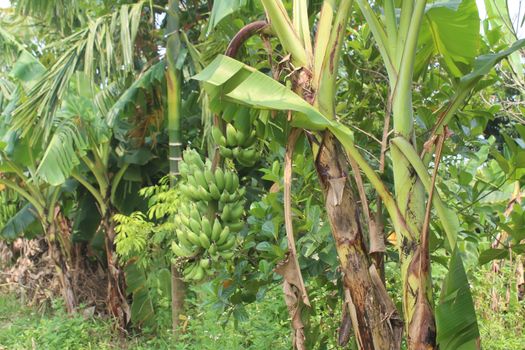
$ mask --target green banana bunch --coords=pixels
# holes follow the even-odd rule
[[[247,167],[252,167],[260,157],[256,149],[257,133],[253,125],[253,121],[249,109],[242,107],[237,110],[232,118],[228,118],[223,115],[223,119],[225,119],[226,123],[224,134],[216,125],[212,129],[212,137],[216,145],[218,145],[220,153],[223,157],[233,159],[242,166]]]
[[[233,258],[238,235],[244,226],[244,203],[245,187],[240,187],[239,178],[235,172],[218,168],[213,171],[210,160],[203,161],[200,155],[194,150],[186,150],[183,154],[183,160],[179,165],[181,176],[179,183],[180,189],[185,198],[180,202],[174,221],[176,239],[172,244],[172,250],[175,255],[187,261],[183,274],[186,280],[198,281],[213,273],[212,262],[217,262],[222,259],[229,260]]]

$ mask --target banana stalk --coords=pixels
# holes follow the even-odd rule
[[[408,336],[408,343],[409,349],[436,349],[436,327],[433,306],[432,288],[428,247],[428,241],[421,235],[425,225],[425,210],[426,206],[425,189],[418,174],[412,165],[399,148],[393,147],[391,151],[394,178],[395,196],[397,204],[408,226],[415,228],[413,235],[405,235],[400,231],[401,274],[403,282],[403,306]],[[425,8],[426,0],[417,0],[414,5],[402,8],[399,31],[397,41],[403,44],[397,46],[395,52],[390,52],[391,56],[395,56],[398,75],[393,83],[391,77],[392,95],[392,104],[394,131],[402,141],[411,145],[415,151],[416,145],[413,119],[412,90],[413,68],[415,60],[417,39]]]
[[[359,349],[373,349],[398,350],[401,344],[402,323],[368,255],[366,248],[353,189],[347,176],[349,167],[345,157],[344,150],[332,132],[327,131],[322,134],[322,143],[318,150],[313,144],[318,175],[325,198],[327,212],[340,262],[345,287],[352,302],[347,303]],[[317,107],[326,117],[335,118],[334,108],[336,79],[341,48],[345,35],[349,12],[352,4],[352,0],[341,0],[337,9],[334,1],[325,1],[320,23],[317,31],[324,34],[316,36],[315,50],[312,55],[316,61],[312,63],[304,59],[304,54],[311,46],[307,44],[298,48],[289,44],[290,40],[301,45],[301,40],[292,40],[298,38],[279,2],[262,1],[271,24],[286,49],[291,53],[293,64],[300,63],[309,70],[312,66],[318,69],[310,74],[298,73],[309,79],[299,79],[294,89],[297,93],[302,94],[304,99]],[[302,40],[308,39],[303,31]],[[302,26],[296,25],[297,30]]]

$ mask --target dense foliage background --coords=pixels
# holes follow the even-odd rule
[[[359,247],[367,263],[377,269],[396,313],[402,315],[407,327],[412,323],[407,265],[420,245],[428,247],[431,266],[426,290],[441,349],[476,349],[479,337],[485,349],[522,349],[525,342],[523,325],[525,286],[523,263],[525,228],[522,198],[525,166],[525,143],[523,45],[517,33],[525,18],[522,12],[509,12],[507,1],[485,0],[481,19],[475,0],[425,1],[284,1],[220,0],[213,1],[19,0],[0,12],[0,316],[0,343],[0,349],[58,348],[207,349],[286,349],[292,347],[313,349],[356,348],[361,341],[351,329],[352,298],[337,234],[330,205],[331,191],[318,164],[328,133],[333,133],[348,152],[349,141],[363,161],[356,165],[355,153],[344,153],[345,178],[355,204],[354,216],[363,242]],[[395,44],[378,41],[380,31],[402,33],[403,12],[423,4],[406,91],[409,96],[410,141],[428,179],[436,179],[429,192],[409,190],[407,208],[436,195],[445,205],[449,223],[433,200],[429,220],[416,227],[428,226],[428,240],[406,241],[412,218],[404,212],[401,226],[362,163],[368,164],[388,193],[403,194],[399,164],[405,162],[407,183],[421,178],[390,141],[403,137],[396,91],[399,69],[390,67],[385,52],[395,53]],[[336,87],[315,90],[316,62],[307,69],[279,27],[271,3],[284,5],[306,47],[323,29],[321,9],[327,6],[346,8],[348,16],[333,21],[344,24],[338,54],[322,52],[321,76]],[[377,232],[385,248],[370,248]],[[401,347],[414,348],[408,334]],[[323,105],[323,96],[332,94],[329,106]],[[443,119],[446,137],[439,143]],[[449,227],[454,226],[454,248]]]

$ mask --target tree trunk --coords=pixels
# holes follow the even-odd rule
[[[125,292],[125,277],[122,270],[118,264],[114,241],[115,237],[114,225],[112,219],[112,213],[110,209],[103,217],[102,224],[105,231],[105,248],[107,259],[108,278],[107,291],[107,304],[109,313],[117,320],[119,327],[123,330],[127,328],[131,315],[130,309]]]
[[[423,229],[426,205],[425,198],[425,191],[421,182],[412,166],[400,151],[393,147],[391,153],[393,164],[396,201],[408,227],[413,227],[412,236],[402,235],[400,245],[401,275],[403,283],[403,305],[408,337],[408,350],[420,350],[437,349],[436,340],[436,327],[434,314],[430,265],[430,257],[428,253],[428,241],[423,242],[421,235]]]
[[[344,285],[349,290],[351,299],[350,308],[350,314],[357,342],[360,349],[373,350],[389,350],[400,349],[403,325],[396,309],[389,297],[374,266],[368,256],[360,223],[358,208],[348,176],[348,163],[340,146],[332,134],[326,131],[316,161],[316,167],[325,198],[327,211],[340,262]]]
[[[72,281],[72,277],[61,247],[60,242],[57,238],[55,222],[47,225],[46,231],[48,238],[49,251],[55,267],[56,272],[59,278],[61,286],[61,290],[67,313],[74,313],[76,308],[76,300]]]
[[[180,26],[178,14],[179,10],[179,0],[169,0],[168,3],[169,10],[167,18],[167,32],[166,53],[167,69],[166,73],[167,93],[168,127],[169,147],[169,163],[171,180],[170,185],[174,186],[176,178],[179,174],[178,166],[181,159],[182,140],[181,135],[181,87],[182,73],[180,68],[177,68],[176,62],[179,57],[181,50],[181,44],[178,30]],[[185,293],[185,285],[176,266],[172,265],[171,268],[172,301],[171,306],[172,310],[172,328],[175,333],[179,322],[179,316],[183,309]]]
[[[183,309],[185,296],[185,285],[183,280],[177,267],[173,263],[171,267],[172,279],[172,288],[171,292],[172,302],[172,330],[176,333],[179,323],[180,319],[180,315]]]

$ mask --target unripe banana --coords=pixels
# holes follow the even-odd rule
[[[233,159],[236,160],[238,159],[241,151],[241,148],[240,147],[236,147],[232,149],[232,151]]]
[[[215,143],[216,144],[220,146],[226,146],[226,139],[221,131],[217,126],[213,126],[212,131],[212,136]]]
[[[237,135],[236,137],[237,131],[232,124],[228,123],[226,126],[226,142],[229,147],[232,147],[236,145],[237,143]]]
[[[213,200],[219,200],[221,195],[221,193],[215,183],[209,183],[209,191],[210,195]]]
[[[225,172],[225,191],[232,193],[231,189],[233,184],[233,173],[231,172]]]
[[[201,259],[199,262],[199,264],[203,269],[207,269],[210,265],[210,260],[208,259]]]
[[[184,162],[180,162],[179,165],[179,172],[181,176],[181,177],[186,178],[189,174],[190,173],[189,166]]]
[[[223,146],[219,146],[219,150],[221,155],[226,158],[232,158],[233,154],[231,149],[228,148]]]
[[[231,204],[228,204],[224,205],[221,215],[221,218],[223,222],[226,222],[231,221]]]
[[[210,168],[206,168],[204,171],[204,176],[207,183],[209,189],[210,184],[214,183],[216,182],[215,177]]]
[[[172,250],[177,256],[182,257],[189,257],[194,253],[181,246],[179,246],[176,242],[172,242]]]
[[[189,217],[181,213],[182,214],[179,214],[180,219],[183,225],[187,227],[189,226]]]
[[[198,211],[197,206],[193,205],[192,206],[191,211],[189,217],[197,222],[200,222],[202,217],[200,214],[199,209]]]
[[[195,273],[196,264],[188,264],[188,266],[183,270],[183,274],[186,279],[191,280]]]
[[[248,160],[255,161],[256,159],[256,150],[253,148],[245,148],[247,149],[243,149],[242,154],[244,158]]]
[[[191,247],[192,245],[188,238],[187,233],[180,229],[177,229],[175,230],[178,241],[181,246],[187,247]]]
[[[191,193],[189,185],[185,184],[180,184],[180,186],[179,187],[183,195],[189,198],[191,198],[192,197],[192,193]]]
[[[231,235],[228,239],[224,244],[218,246],[218,250],[221,251],[232,249],[236,242],[236,238],[235,235]]]
[[[197,184],[202,187],[204,188],[204,190],[208,191],[208,185],[205,177],[203,171],[202,171],[199,170],[194,172],[194,176]]]
[[[217,241],[219,238],[220,234],[222,230],[222,226],[217,218],[215,218],[212,229],[211,241]]]
[[[196,272],[193,274],[192,279],[193,280],[197,281],[201,280],[204,276],[204,270],[200,265],[195,268]]]
[[[203,201],[207,202],[207,201],[211,200],[211,196],[206,189],[201,186],[199,186],[197,191],[198,195],[198,198]]]
[[[216,245],[220,245],[224,243],[225,243],[230,235],[230,230],[228,226],[225,226],[221,232],[219,238],[216,243],[218,244]]]
[[[203,217],[201,221],[201,227],[204,234],[209,238],[211,238],[212,234],[212,227],[210,222],[207,217]]]
[[[224,190],[225,182],[224,173],[222,169],[221,168],[217,168],[215,171],[214,175],[215,179],[215,182],[219,191],[221,192]]]
[[[245,148],[247,148],[251,146],[255,143],[257,137],[256,130],[252,130],[250,134],[242,146]]]
[[[188,174],[187,180],[187,184],[189,187],[198,188],[198,185],[196,180],[193,174],[189,175]]]
[[[221,252],[220,254],[225,260],[229,260],[233,258],[234,254],[234,252]]]
[[[200,238],[199,240],[199,235],[195,233],[195,232],[191,230],[187,230],[186,232],[188,240],[193,244],[199,246],[201,245]]]
[[[249,135],[245,133],[238,129],[236,131],[236,145],[242,146],[244,143],[247,139]]]
[[[238,189],[239,187],[239,179],[237,175],[238,174],[233,174],[233,183],[232,190],[228,192],[232,193]]]
[[[192,232],[193,231],[195,233],[199,233],[201,231],[201,227],[200,223],[196,220],[192,218],[191,218],[189,222],[189,226]]]
[[[200,246],[204,248],[204,249],[208,249],[210,247],[211,243],[208,237],[204,232],[201,232],[199,235]]]
[[[231,232],[237,232],[241,231],[244,226],[245,223],[242,221],[238,221],[240,222],[232,223],[228,224],[228,226]]]
[[[234,222],[240,219],[244,210],[243,203],[241,202],[236,202],[238,203],[231,209],[230,216],[230,221]]]

